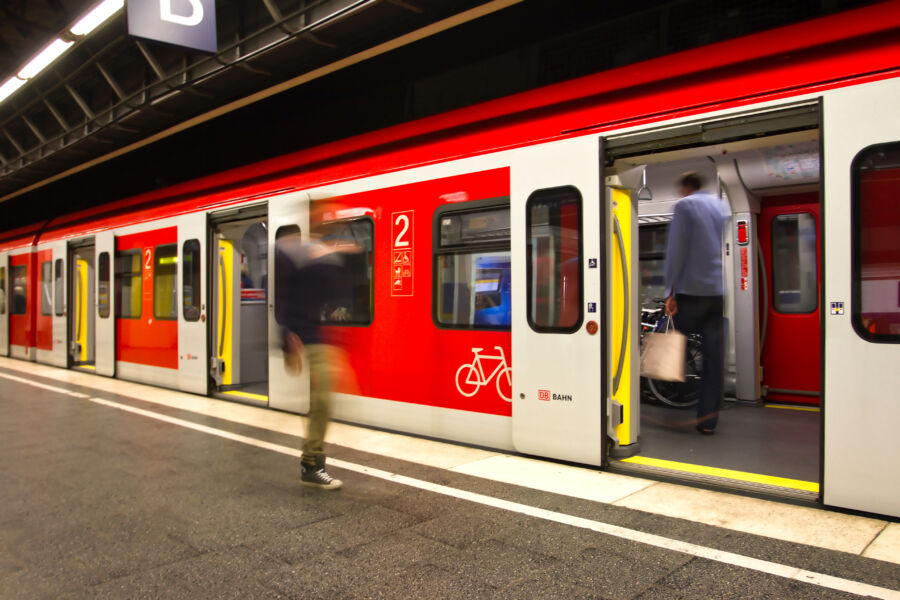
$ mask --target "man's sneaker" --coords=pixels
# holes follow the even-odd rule
[[[324,464],[324,455],[318,455],[316,458],[316,464],[310,464],[302,463],[301,474],[301,485],[328,490],[338,489],[342,486],[342,481],[332,477],[325,471]]]

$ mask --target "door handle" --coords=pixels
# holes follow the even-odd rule
[[[630,315],[630,297],[628,267],[621,227],[617,216],[612,213],[614,234],[618,242],[623,278],[623,304],[624,312],[622,336],[618,362],[613,380],[613,395],[618,391],[622,373],[624,368],[625,354],[628,338]]]

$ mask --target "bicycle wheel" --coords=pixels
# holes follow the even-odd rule
[[[685,375],[685,382],[676,382],[647,379],[648,388],[652,396],[661,403],[674,407],[683,408],[696,405],[699,399],[700,374],[702,369],[702,357],[699,340],[695,337],[689,335],[686,346]]]
[[[460,394],[469,397],[474,396],[477,392],[481,385],[478,372],[472,364],[463,364],[458,370],[455,378],[456,386]]]
[[[510,367],[506,367],[499,372],[496,377],[496,383],[497,391],[501,398],[508,402],[512,402],[512,380],[511,369]]]

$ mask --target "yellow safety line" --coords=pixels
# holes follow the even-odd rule
[[[625,462],[649,466],[665,469],[712,476],[741,481],[768,485],[817,493],[819,489],[818,483],[733,470],[691,464],[639,456],[634,456],[621,460]]]
[[[262,395],[245,392],[237,391],[231,391],[226,391],[222,392],[223,394],[232,395],[245,398],[267,402],[269,397]]]
[[[83,369],[96,370],[96,366],[94,365],[76,365],[77,368]]]
[[[765,406],[768,408],[775,408],[782,409],[803,411],[814,412],[820,412],[820,408],[816,407],[806,407],[796,406],[780,405],[776,405],[766,404]]]

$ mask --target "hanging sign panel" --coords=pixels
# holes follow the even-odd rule
[[[410,210],[392,213],[391,220],[392,225],[391,244],[391,296],[413,296],[413,235],[414,211]]]
[[[129,0],[126,4],[129,35],[211,53],[217,52],[215,0]]]

